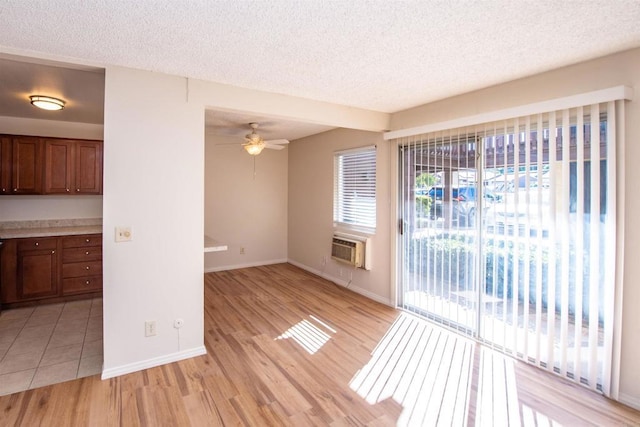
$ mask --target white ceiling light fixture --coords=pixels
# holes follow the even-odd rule
[[[30,95],[30,103],[36,107],[47,110],[55,111],[64,109],[65,105],[65,101],[54,97],[45,96],[41,95]]]
[[[265,146],[264,142],[258,142],[256,143],[250,143],[244,144],[244,148],[247,152],[248,154],[256,156],[260,154],[265,147]]]
[[[283,144],[284,145],[289,143],[289,141],[285,139],[273,140],[265,141],[255,130],[259,127],[258,123],[250,123],[249,125],[252,129],[251,133],[247,134],[245,138],[246,143],[242,145],[249,155],[256,156],[260,154],[264,148],[280,150],[284,148]]]

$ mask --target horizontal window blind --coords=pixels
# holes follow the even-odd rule
[[[334,156],[334,210],[333,217],[334,225],[374,230],[376,226],[376,147],[372,146],[359,149],[336,152]]]

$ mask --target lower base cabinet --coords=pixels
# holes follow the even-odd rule
[[[0,257],[0,304],[5,307],[40,303],[46,301],[61,300],[84,295],[96,295],[102,292],[102,234],[97,234],[86,235],[17,239],[5,240]]]
[[[44,238],[42,239],[28,239],[18,242],[17,249],[17,295],[19,299],[23,300],[50,297],[58,295],[58,261],[57,238]]]
[[[99,235],[88,235],[86,236],[68,236],[62,238],[62,291],[63,295],[79,294],[89,292],[102,291],[102,237]]]

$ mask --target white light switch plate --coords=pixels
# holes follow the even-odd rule
[[[121,226],[115,228],[115,242],[122,242],[131,241],[132,239],[132,234],[131,227],[129,226]]]

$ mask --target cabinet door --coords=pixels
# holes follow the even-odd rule
[[[103,155],[102,142],[96,141],[77,141],[75,148],[75,190],[76,194],[102,194],[102,159]]]
[[[11,181],[12,159],[12,150],[11,137],[3,135],[0,135],[0,194],[11,194]]]
[[[73,176],[72,174],[73,170],[73,144],[71,141],[51,139],[46,139],[44,142],[45,157],[44,164],[44,194],[69,194],[73,186],[72,182]]]
[[[17,288],[18,298],[22,300],[58,295],[58,261],[56,249],[34,249],[32,250],[18,250],[18,273]]]
[[[7,303],[13,303],[17,301],[17,239],[10,239],[6,240],[3,240],[3,245],[0,251],[0,302],[4,304]]]
[[[42,164],[41,145],[39,139],[35,137],[12,137],[12,194],[38,194],[42,193]]]

